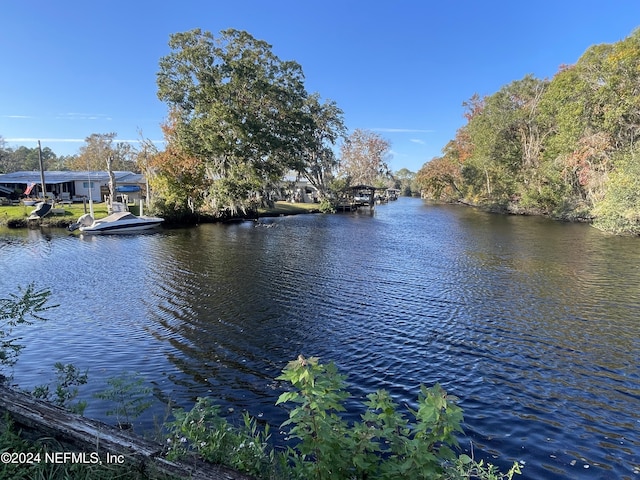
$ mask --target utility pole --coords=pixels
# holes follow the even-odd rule
[[[43,197],[43,199],[46,203],[47,199],[46,192],[46,187],[44,173],[44,166],[42,157],[41,144],[40,140],[38,140],[38,155],[40,171],[41,185]]]

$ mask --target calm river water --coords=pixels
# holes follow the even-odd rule
[[[459,397],[465,416],[463,447],[469,451],[471,439],[476,454],[504,467],[515,460],[525,463],[524,478],[640,478],[640,239],[610,237],[588,226],[557,223],[540,218],[491,215],[467,207],[435,205],[404,197],[369,214],[305,215],[226,225],[210,225],[138,236],[76,237],[64,231],[0,231],[0,291],[2,298],[31,282],[51,290],[58,307],[48,313],[48,322],[20,329],[26,347],[14,371],[15,382],[26,388],[47,382],[56,360],[89,369],[90,384],[83,390],[90,404],[86,414],[104,419],[105,406],[90,395],[105,388],[105,380],[124,371],[142,373],[158,399],[155,414],[165,411],[160,401],[173,400],[189,408],[197,396],[210,395],[237,412],[246,409],[277,426],[287,414],[274,404],[282,388],[274,379],[289,360],[301,354],[335,362],[353,386],[352,414],[365,394],[380,388],[389,389],[399,402],[414,404],[420,384],[441,383],[448,392]]]

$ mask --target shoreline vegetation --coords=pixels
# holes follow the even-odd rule
[[[541,214],[558,220],[589,221],[595,228],[617,235],[640,235],[640,158],[637,147],[640,136],[640,98],[637,87],[640,76],[640,28],[616,43],[595,45],[587,49],[574,65],[561,65],[553,78],[539,79],[530,74],[503,86],[493,94],[482,96],[477,93],[463,103],[466,122],[442,150],[442,155],[425,163],[415,176],[423,196],[448,201],[462,201],[516,214]]]
[[[0,206],[0,227],[7,227],[12,229],[21,228],[28,228],[32,225],[53,228],[66,228],[86,212],[83,204],[64,205],[64,214],[50,214],[43,219],[31,222],[27,218],[34,207],[21,205],[9,206]],[[190,226],[202,223],[211,223],[247,220],[255,220],[259,218],[273,217],[313,213],[319,213],[319,203],[296,203],[280,201],[274,203],[273,207],[267,208],[260,208],[257,213],[240,214],[225,219],[200,214],[197,219],[193,218],[183,224],[175,223],[169,224],[173,226]],[[103,218],[108,215],[106,203],[95,203],[94,210],[96,219]],[[129,208],[132,213],[138,214],[140,208],[131,204]]]
[[[515,461],[505,473],[492,464],[474,458],[474,452],[459,446],[463,416],[456,397],[449,395],[437,384],[431,387],[420,386],[416,410],[404,411],[384,389],[369,394],[363,404],[362,422],[346,422],[340,414],[349,395],[345,376],[340,374],[333,363],[321,365],[316,357],[300,357],[288,363],[277,380],[286,381],[290,388],[280,395],[275,405],[288,404],[289,418],[279,427],[287,431],[291,445],[283,448],[272,445],[269,424],[243,412],[240,419],[227,418],[212,398],[200,396],[191,410],[173,407],[164,422],[156,425],[156,431],[139,436],[130,422],[112,425],[85,417],[74,408],[84,401],[73,404],[77,394],[76,377],[68,376],[55,387],[64,391],[65,401],[59,402],[0,384],[0,449],[2,456],[0,471],[1,478],[74,478],[107,479],[114,478],[171,480],[181,478],[200,480],[386,479],[397,478],[456,480],[510,480],[521,473],[523,464]],[[132,380],[110,379],[116,390],[94,395],[103,399],[108,395],[117,404],[114,411],[128,412],[132,422],[142,410],[134,412],[141,398],[150,394],[140,377]]]
[[[319,203],[296,203],[285,201],[279,201],[269,208],[261,208],[256,212],[251,212],[224,218],[203,214],[190,218],[183,222],[175,221],[167,224],[171,227],[187,227],[205,223],[226,223],[240,221],[258,220],[260,218],[269,218],[292,215],[322,213]],[[50,215],[39,221],[31,223],[26,219],[33,208],[21,205],[17,206],[0,206],[0,227],[5,227],[13,229],[40,227],[55,228],[66,228],[86,212],[82,205],[66,205],[64,215]],[[442,204],[456,204],[496,214],[523,216],[543,216],[559,222],[586,223],[593,225],[595,217],[585,212],[576,212],[564,215],[552,215],[539,209],[523,207],[517,203],[500,204],[484,202],[475,202],[463,199],[451,200],[447,201],[442,199],[422,198],[423,200]],[[107,208],[105,203],[94,204],[94,212],[97,219],[107,217]],[[131,212],[137,215],[139,206],[129,205]]]

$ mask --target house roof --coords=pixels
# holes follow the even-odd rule
[[[109,181],[109,174],[105,171],[44,171],[45,184],[57,184],[75,181]],[[21,171],[5,174],[0,174],[0,182],[5,184],[14,183],[19,184],[40,183],[41,179],[40,175],[40,171]],[[144,183],[144,176],[128,171],[113,171],[117,183],[124,183],[133,184]]]

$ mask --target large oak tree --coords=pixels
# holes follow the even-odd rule
[[[311,118],[305,112],[306,94],[302,69],[296,62],[280,60],[272,51],[271,45],[255,38],[246,32],[230,29],[215,37],[210,33],[196,30],[171,35],[169,45],[172,52],[160,60],[160,70],[157,77],[158,97],[169,105],[173,120],[172,137],[167,140],[174,142],[172,149],[184,158],[195,159],[203,168],[196,169],[205,177],[200,183],[207,185],[202,194],[203,203],[217,212],[221,211],[233,213],[254,208],[262,201],[287,170],[298,168],[304,152],[308,150],[313,128]]]

